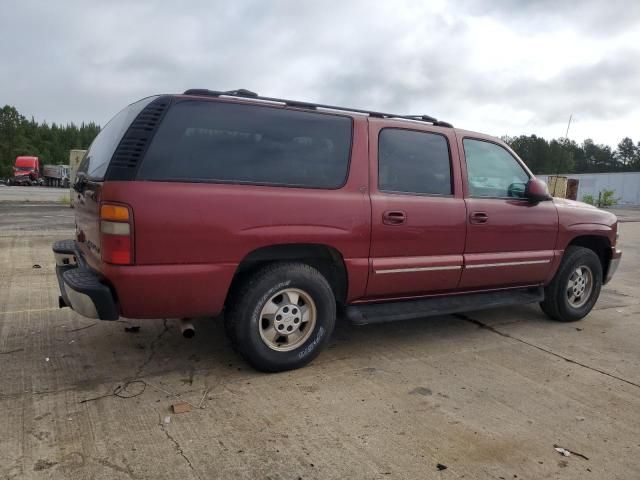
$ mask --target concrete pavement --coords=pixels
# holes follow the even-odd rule
[[[615,280],[605,288],[596,309],[582,322],[565,324],[548,321],[537,306],[524,306],[357,328],[340,322],[329,349],[309,366],[297,371],[268,375],[253,371],[231,351],[219,319],[197,319],[195,339],[183,340],[174,320],[139,321],[140,333],[126,333],[127,321],[100,323],[57,308],[57,287],[49,244],[74,234],[68,207],[29,207],[30,221],[10,220],[0,205],[0,405],[2,432],[0,436],[0,478],[69,479],[174,479],[259,478],[282,479],[372,478],[567,479],[640,479],[640,303],[640,223],[630,221],[621,225],[624,258]],[[173,415],[170,405],[181,400],[193,404],[191,412]],[[43,229],[23,228],[46,214],[54,219]],[[554,450],[555,444],[580,454],[564,457]]]
[[[0,185],[0,202],[35,202],[60,203],[64,201],[68,204],[70,191],[68,188],[42,187],[38,186],[12,186]]]

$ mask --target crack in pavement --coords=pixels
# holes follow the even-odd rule
[[[95,460],[101,465],[123,474],[134,480],[141,478],[135,474],[129,464],[125,462],[125,466],[124,468],[107,460],[108,459],[99,458]]]
[[[640,388],[640,384],[631,381],[600,369],[588,365],[564,356],[553,351],[527,341],[504,332],[502,332],[493,327],[478,320],[463,314],[453,314],[454,317],[474,324],[480,328],[488,330],[503,337],[517,341],[564,360],[569,363],[577,365],[607,376],[635,387]]]
[[[163,329],[158,335],[151,343],[149,346],[150,352],[146,359],[138,369],[136,373],[136,378],[141,376],[144,369],[151,361],[155,355],[156,351],[156,345],[168,331],[169,327],[167,323],[167,319],[163,319]]]
[[[192,471],[196,477],[196,478],[201,479],[200,475],[198,473],[193,466],[191,461],[185,454],[178,441],[170,434],[161,420],[160,428],[165,434],[168,440],[172,442],[178,454],[186,461],[188,466]]]

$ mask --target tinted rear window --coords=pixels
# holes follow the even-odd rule
[[[78,169],[78,172],[84,172],[91,180],[101,180],[103,179],[112,157],[120,141],[130,125],[138,115],[150,102],[154,100],[158,96],[152,96],[131,104],[122,110],[111,119],[101,130],[91,144],[84,157]]]
[[[432,195],[452,195],[450,161],[448,143],[445,137],[439,134],[390,128],[384,128],[379,135],[379,187],[381,191],[409,193]]]
[[[339,188],[344,184],[347,176],[351,143],[352,123],[350,117],[288,110],[280,108],[209,101],[182,100],[171,107],[159,128],[140,168],[138,178],[144,180],[200,181],[294,186],[316,188]]]

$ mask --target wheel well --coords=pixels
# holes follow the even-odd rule
[[[304,263],[314,267],[326,278],[333,291],[338,303],[344,304],[346,300],[348,284],[346,269],[343,258],[339,251],[332,247],[320,244],[283,244],[259,248],[248,254],[240,263],[233,278],[230,290],[231,291],[241,282],[258,269],[267,264],[280,261],[294,261]]]
[[[569,244],[569,246],[574,245],[590,249],[598,255],[602,266],[603,278],[606,278],[608,268],[611,258],[611,247],[609,239],[607,237],[594,235],[575,237]]]

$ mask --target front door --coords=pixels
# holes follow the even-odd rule
[[[416,296],[456,289],[462,270],[466,223],[466,215],[457,145],[453,129],[415,123],[382,121],[370,117],[370,175],[372,214],[372,235],[370,255],[370,268],[367,292],[369,298]]]
[[[460,284],[460,289],[540,284],[546,279],[551,269],[558,228],[558,215],[552,200],[533,203],[524,198],[524,189],[531,175],[515,156],[504,146],[486,139],[466,137],[459,137],[459,149],[464,156],[466,167],[466,185],[465,200],[467,207],[467,233],[464,254],[464,268]]]

